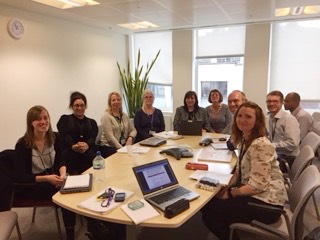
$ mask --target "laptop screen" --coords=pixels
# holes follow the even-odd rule
[[[134,173],[139,184],[141,190],[144,195],[160,190],[173,185],[178,184],[178,182],[170,165],[167,159],[163,159],[158,161],[138,166],[133,168]]]
[[[202,121],[195,121],[185,120],[181,120],[178,126],[178,134],[181,135],[190,135],[201,136],[202,134],[202,125],[203,125]]]

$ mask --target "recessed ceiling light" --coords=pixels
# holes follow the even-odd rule
[[[302,6],[283,8],[279,8],[275,9],[275,16],[277,17],[290,16],[288,15],[295,16],[304,15],[319,14],[320,12],[320,5],[315,5],[311,6]]]
[[[315,14],[319,14],[320,12],[320,5],[316,5],[312,6],[305,6],[303,13],[308,15]]]
[[[275,10],[275,16],[278,17],[288,16],[290,12],[290,8],[278,8],[276,9]]]
[[[142,21],[142,22],[131,23],[117,24],[120,26],[131,30],[144,29],[151,28],[155,28],[159,27],[159,26],[146,21]]]
[[[32,0],[32,1],[47,5],[61,9],[66,9],[70,8],[88,6],[92,5],[96,5],[101,4],[93,0]]]

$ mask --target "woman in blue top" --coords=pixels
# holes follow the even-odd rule
[[[151,136],[155,133],[164,131],[165,129],[165,124],[163,115],[161,110],[153,107],[154,97],[154,95],[152,91],[148,89],[146,89],[143,93],[143,103],[142,108],[138,109],[135,114],[134,121],[134,125],[137,131],[137,135],[135,141],[136,142],[138,142],[145,139],[150,137]]]

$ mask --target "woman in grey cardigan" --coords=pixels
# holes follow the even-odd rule
[[[209,118],[207,111],[203,108],[198,105],[198,101],[197,94],[193,91],[189,91],[185,94],[184,101],[184,105],[177,108],[176,111],[173,124],[175,132],[176,131],[178,131],[179,125],[180,122],[184,120],[198,121],[202,121],[202,127],[203,131],[212,132],[213,130],[210,125]]]

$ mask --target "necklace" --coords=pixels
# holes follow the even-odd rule
[[[212,110],[213,114],[218,115],[219,114],[221,109],[221,105],[220,104],[218,108],[214,108],[212,105]]]

